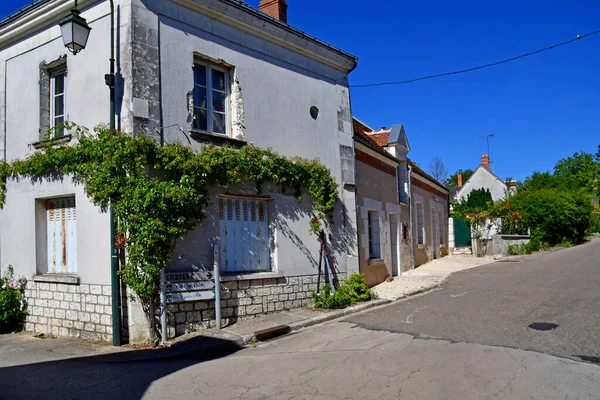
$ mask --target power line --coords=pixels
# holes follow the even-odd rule
[[[582,35],[579,35],[575,38],[564,42],[553,45],[531,52],[520,55],[500,61],[482,65],[466,69],[443,73],[416,78],[407,80],[376,83],[356,85],[352,85],[349,87],[356,88],[372,87],[379,86],[396,85],[409,83],[441,77],[466,73],[511,62],[528,56],[533,55],[575,42],[590,36],[595,35],[600,33],[600,30],[599,30]]]

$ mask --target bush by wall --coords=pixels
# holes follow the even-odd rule
[[[352,273],[333,293],[330,284],[325,284],[319,293],[312,292],[312,295],[316,308],[329,309],[335,309],[344,308],[357,302],[370,300],[372,296],[371,292],[365,282],[364,274]]]
[[[22,329],[26,314],[25,307],[23,300],[23,294],[27,280],[23,275],[14,276],[13,269],[10,265],[8,269],[1,281],[0,294],[0,333],[6,333],[16,331]]]

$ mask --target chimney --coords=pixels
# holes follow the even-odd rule
[[[288,6],[286,0],[261,0],[259,4],[259,8],[261,12],[266,14],[278,20],[287,24],[287,10]]]
[[[458,184],[458,188],[461,188],[463,185],[462,173],[458,173],[457,176]]]
[[[490,160],[489,155],[485,154],[486,155],[482,155],[481,160],[481,164],[489,170],[490,168]]]

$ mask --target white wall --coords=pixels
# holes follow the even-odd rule
[[[240,31],[218,21],[170,4],[162,8],[156,6],[158,12],[183,19],[187,24],[163,15],[159,21],[161,88],[164,126],[177,125],[184,128],[189,127],[187,95],[193,88],[193,76],[192,69],[194,52],[233,65],[241,88],[245,117],[245,140],[263,148],[269,147],[283,155],[316,158],[330,169],[337,182],[341,184],[340,144],[351,145],[352,132],[346,74],[258,37]],[[306,202],[300,206],[293,197],[273,194],[276,209],[286,209],[278,218],[279,229],[275,230],[277,241],[274,257],[278,260],[277,270],[289,275],[317,273],[318,245],[316,236],[310,233]],[[344,196],[340,188],[340,198],[345,198],[345,205],[339,201],[334,223],[336,264],[340,270],[357,270],[354,196]],[[193,263],[207,263],[210,257],[209,237],[216,237],[215,221],[210,218],[179,244],[173,263],[173,267],[183,267]],[[175,127],[165,130],[166,141],[188,143],[188,138]],[[319,118],[313,121],[309,112],[311,105],[320,108]],[[348,121],[340,121],[339,112],[348,113]],[[191,138],[191,146],[197,149],[202,146]],[[294,216],[293,208],[299,209],[300,216]],[[203,250],[195,248],[201,242]]]
[[[1,97],[6,98],[6,107],[3,111],[6,116],[6,160],[11,161],[27,157],[35,151],[31,144],[40,140],[40,91],[39,82],[41,62],[51,62],[67,54],[66,105],[67,119],[90,129],[100,123],[108,123],[109,109],[109,91],[104,82],[104,74],[108,72],[110,48],[109,35],[108,1],[83,12],[92,29],[86,49],[74,57],[64,46],[58,26],[52,24],[47,28],[21,41],[4,48],[0,48],[0,70],[6,79],[1,81],[5,86]],[[4,209],[0,210],[0,265],[3,269],[11,263],[17,272],[30,276],[44,272],[41,266],[36,267],[36,247],[47,245],[36,243],[36,224],[35,201],[39,199],[75,195],[77,214],[77,263],[78,273],[81,283],[110,284],[110,245],[109,218],[90,202],[81,187],[74,187],[67,176],[63,182],[41,183],[33,184],[27,180],[17,182],[9,181],[7,188],[7,200]]]
[[[491,190],[490,191],[493,201],[498,201],[506,198],[506,185],[493,175],[490,171],[483,167],[480,166],[457,194],[457,200],[462,200],[467,198],[471,191],[480,189],[482,188]]]

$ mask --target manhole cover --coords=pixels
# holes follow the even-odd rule
[[[530,328],[535,330],[542,331],[547,331],[555,329],[560,326],[558,324],[543,322],[537,322],[529,325]]]

